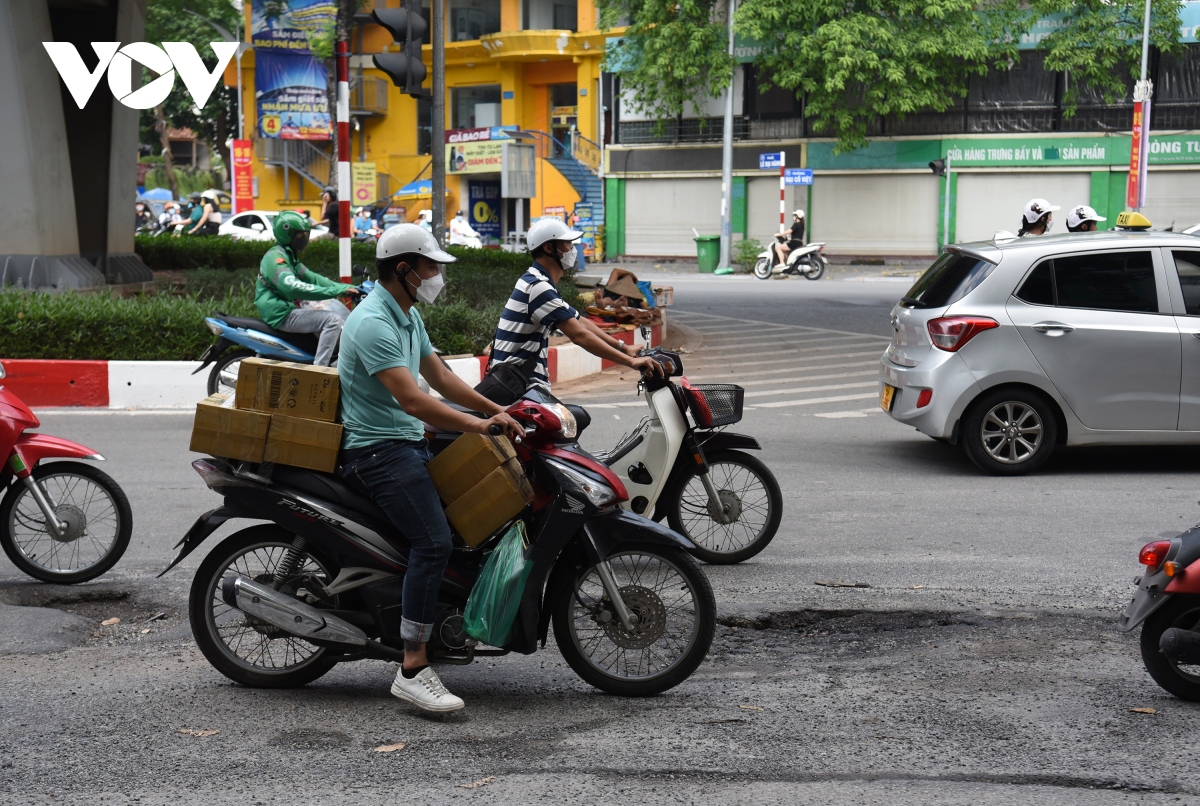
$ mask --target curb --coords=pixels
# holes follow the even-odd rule
[[[18,359],[1,359],[7,376],[0,384],[9,388],[27,405],[34,408],[93,407],[113,409],[191,409],[207,395],[207,371],[193,375],[198,361],[93,361]],[[548,348],[548,366],[552,383],[582,378],[613,365],[572,344]],[[487,360],[487,356],[448,359],[447,364],[454,373],[471,387],[480,383]],[[613,335],[628,344],[646,344],[637,331],[625,331]],[[662,327],[654,327],[649,344],[654,347],[662,342]]]

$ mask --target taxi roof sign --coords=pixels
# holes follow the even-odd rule
[[[1138,231],[1139,230],[1149,230],[1153,224],[1143,215],[1137,212],[1122,212],[1117,217],[1115,225],[1117,229]]]

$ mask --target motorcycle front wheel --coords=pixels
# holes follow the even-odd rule
[[[71,584],[91,580],[110,570],[119,560],[128,546],[132,529],[132,513],[127,497],[112,477],[89,465],[73,462],[54,462],[36,466],[31,473],[60,520],[67,525],[63,534],[52,533],[41,508],[23,482],[18,480],[11,485],[0,506],[0,543],[9,559],[23,572],[44,582]]]
[[[724,509],[724,515],[733,519],[723,524],[713,517],[708,494],[694,464],[687,462],[687,471],[679,483],[666,492],[667,518],[672,530],[689,538],[697,547],[690,552],[705,562],[716,564],[734,564],[749,559],[765,549],[777,532],[782,516],[782,495],[778,482],[766,465],[754,456],[735,450],[717,450],[707,456],[709,471]]]
[[[226,576],[241,576],[267,584],[273,582],[276,568],[292,546],[293,536],[272,523],[241,530],[218,544],[201,563],[190,589],[189,616],[194,637],[200,650],[215,669],[236,683],[259,688],[288,688],[301,686],[318,679],[337,663],[328,650],[286,633],[227,604],[221,595],[221,583]],[[310,577],[331,581],[336,569],[305,550],[280,590],[293,595]]]
[[[240,364],[245,359],[254,357],[255,353],[249,350],[240,349],[226,352],[215,362],[210,372],[207,385],[209,395],[220,393],[231,393],[235,391]]]
[[[697,561],[681,549],[657,545],[626,547],[606,558],[623,601],[635,620],[630,630],[623,626],[604,588],[596,565],[585,569],[571,585],[563,585],[551,606],[556,643],[565,660],[583,680],[603,691],[621,696],[652,696],[673,688],[691,675],[707,655],[716,627],[716,604],[710,583]]]
[[[761,280],[765,280],[770,278],[772,273],[769,259],[765,257],[759,257],[754,266],[753,272],[756,277]]]

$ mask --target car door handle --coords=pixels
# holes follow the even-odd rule
[[[1043,322],[1032,325],[1032,328],[1036,331],[1052,336],[1059,336],[1071,332],[1075,329],[1071,326],[1055,322]]]

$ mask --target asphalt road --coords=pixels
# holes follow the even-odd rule
[[[750,393],[740,431],[757,436],[785,494],[785,518],[767,551],[742,566],[709,567],[723,622],[709,659],[691,680],[652,700],[624,700],[597,693],[572,675],[552,645],[534,656],[491,659],[441,672],[449,687],[469,702],[466,711],[447,718],[424,718],[387,695],[393,667],[381,662],[351,663],[300,691],[252,691],[229,684],[198,655],[186,623],[186,585],[201,556],[157,581],[175,543],[199,513],[219,503],[188,466],[189,415],[44,413],[44,431],[81,440],[110,458],[106,468],[128,491],[137,521],[129,554],[99,583],[66,590],[29,582],[0,559],[0,751],[0,794],[9,802],[328,802],[380,803],[414,795],[430,802],[576,802],[1081,803],[1171,803],[1200,801],[1194,744],[1200,709],[1158,690],[1140,665],[1136,637],[1117,634],[1112,621],[1131,594],[1138,547],[1156,535],[1176,532],[1197,521],[1193,450],[1152,448],[1064,450],[1036,477],[999,480],[979,474],[959,450],[935,442],[873,411],[870,356],[883,348],[875,316],[885,313],[904,285],[683,277],[675,282],[678,319],[701,333],[685,359],[689,375],[740,379]],[[641,416],[630,379],[612,376],[560,393],[588,403],[595,419],[583,444],[606,447]],[[862,588],[816,586],[828,579],[868,584]],[[405,749],[377,754],[374,747],[399,742]],[[181,734],[180,729],[220,731],[207,737]],[[750,318],[734,326],[715,316]]]

